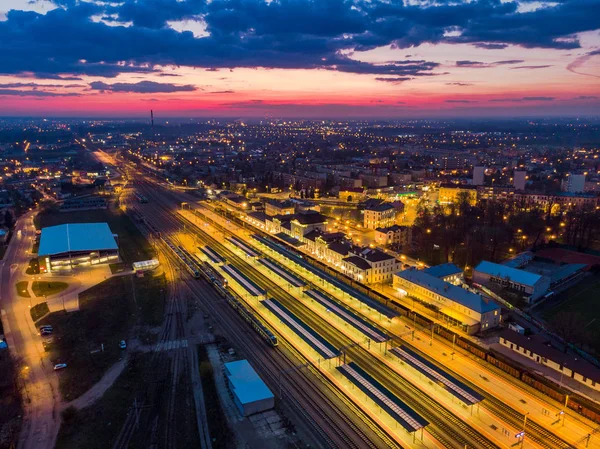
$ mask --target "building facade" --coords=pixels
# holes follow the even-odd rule
[[[395,222],[396,210],[390,203],[384,203],[374,206],[365,208],[363,224],[366,229],[370,229],[385,228],[393,226]]]

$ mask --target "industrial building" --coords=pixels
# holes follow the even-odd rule
[[[78,223],[74,224],[65,224],[43,228],[41,231],[40,244],[38,252],[38,256],[40,263],[40,269],[45,272],[51,272],[71,269],[78,266],[87,266],[105,263],[115,263],[120,261],[116,234],[112,233],[107,223]]]
[[[244,417],[269,410],[274,407],[274,395],[261,379],[246,359],[224,364],[225,372],[229,387],[233,395],[235,403],[240,413]]]
[[[545,295],[548,291],[550,287],[551,281],[550,277],[503,265],[487,261],[483,261],[473,270],[473,281],[478,284],[482,285],[495,284],[522,294],[525,300],[530,303],[534,303]]]
[[[496,327],[500,324],[500,307],[490,299],[487,299],[464,288],[456,286],[424,271],[412,268],[393,274],[393,287],[402,296],[409,296],[422,303],[435,307],[444,317],[449,322],[462,328],[465,332],[472,334],[482,330],[486,330]]]

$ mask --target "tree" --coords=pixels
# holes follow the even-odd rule
[[[13,227],[15,223],[14,218],[11,212],[7,209],[4,215],[4,221],[6,227],[11,228]]]

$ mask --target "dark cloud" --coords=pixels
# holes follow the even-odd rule
[[[444,84],[448,85],[452,85],[462,87],[474,85],[472,83],[458,82],[449,82]]]
[[[85,85],[71,84],[72,85],[52,84],[41,84],[32,82],[28,83],[17,82],[15,83],[0,83],[0,88],[31,88],[35,89],[42,88],[79,88],[86,87]]]
[[[429,43],[468,43],[486,49],[499,49],[511,45],[559,49],[580,48],[578,33],[599,29],[597,17],[598,0],[563,0],[555,6],[544,7],[528,12],[518,12],[516,1],[486,0],[428,3],[424,5],[410,5],[399,1],[371,0],[211,0],[122,0],[111,2],[92,2],[73,0],[55,0],[60,7],[43,14],[29,11],[9,11],[5,20],[0,22],[0,74],[33,74],[38,77],[67,77],[71,79],[86,75],[110,78],[122,73],[159,73],[158,66],[188,66],[213,70],[249,67],[338,70],[343,72],[408,77],[436,74],[437,63],[412,61],[375,64],[354,60],[349,54],[382,46],[402,49]],[[205,28],[208,36],[196,38],[191,31],[178,32],[168,27],[168,21],[199,21]],[[489,67],[490,63],[465,62],[465,67]],[[492,65],[515,64],[523,61],[498,61]],[[111,25],[91,18],[103,17]],[[119,26],[124,22],[132,26]]]
[[[506,60],[487,63],[485,62],[465,60],[456,61],[456,66],[460,67],[479,68],[487,68],[499,66],[504,65],[518,64],[524,62],[524,60]]]
[[[0,96],[8,96],[31,97],[72,97],[79,96],[82,94],[74,93],[65,93],[53,92],[38,90],[28,90],[6,89],[0,89]]]
[[[507,44],[497,43],[475,43],[474,46],[478,48],[481,48],[491,50],[497,50],[507,48],[508,46]]]
[[[575,100],[596,100],[600,98],[600,97],[596,96],[579,96],[572,99]]]
[[[476,101],[470,100],[451,99],[447,100],[445,100],[445,103],[450,103],[463,104],[476,103]]]
[[[94,82],[90,83],[90,89],[95,90],[114,92],[152,93],[163,93],[184,92],[197,91],[196,87],[192,85],[178,85],[166,83],[160,83],[149,81],[143,81],[136,83],[118,83],[110,84],[102,82]]]
[[[511,67],[511,70],[521,70],[519,69],[531,70],[547,68],[552,67],[552,65],[526,65],[528,66],[523,66]]]
[[[375,80],[378,81],[386,82],[395,84],[399,84],[405,81],[407,81],[412,79],[414,78],[408,77],[393,77],[389,78],[383,77],[376,77]]]
[[[493,102],[520,102],[541,101],[552,101],[556,98],[553,97],[535,96],[531,97],[513,98],[495,99],[491,99],[488,101]]]
[[[173,73],[161,73],[157,75],[160,77],[180,77],[181,75]]]
[[[215,94],[233,94],[236,92],[232,90],[221,90],[223,91],[218,91],[210,92],[208,93]]]

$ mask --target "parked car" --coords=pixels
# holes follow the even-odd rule
[[[61,363],[54,365],[54,370],[56,371],[64,369],[68,366],[67,365],[66,363]]]
[[[53,330],[52,326],[48,325],[44,325],[39,328],[40,332],[47,331],[48,331],[52,332]]]
[[[126,349],[127,346],[125,340],[121,340],[119,344],[119,348],[122,349]]]

